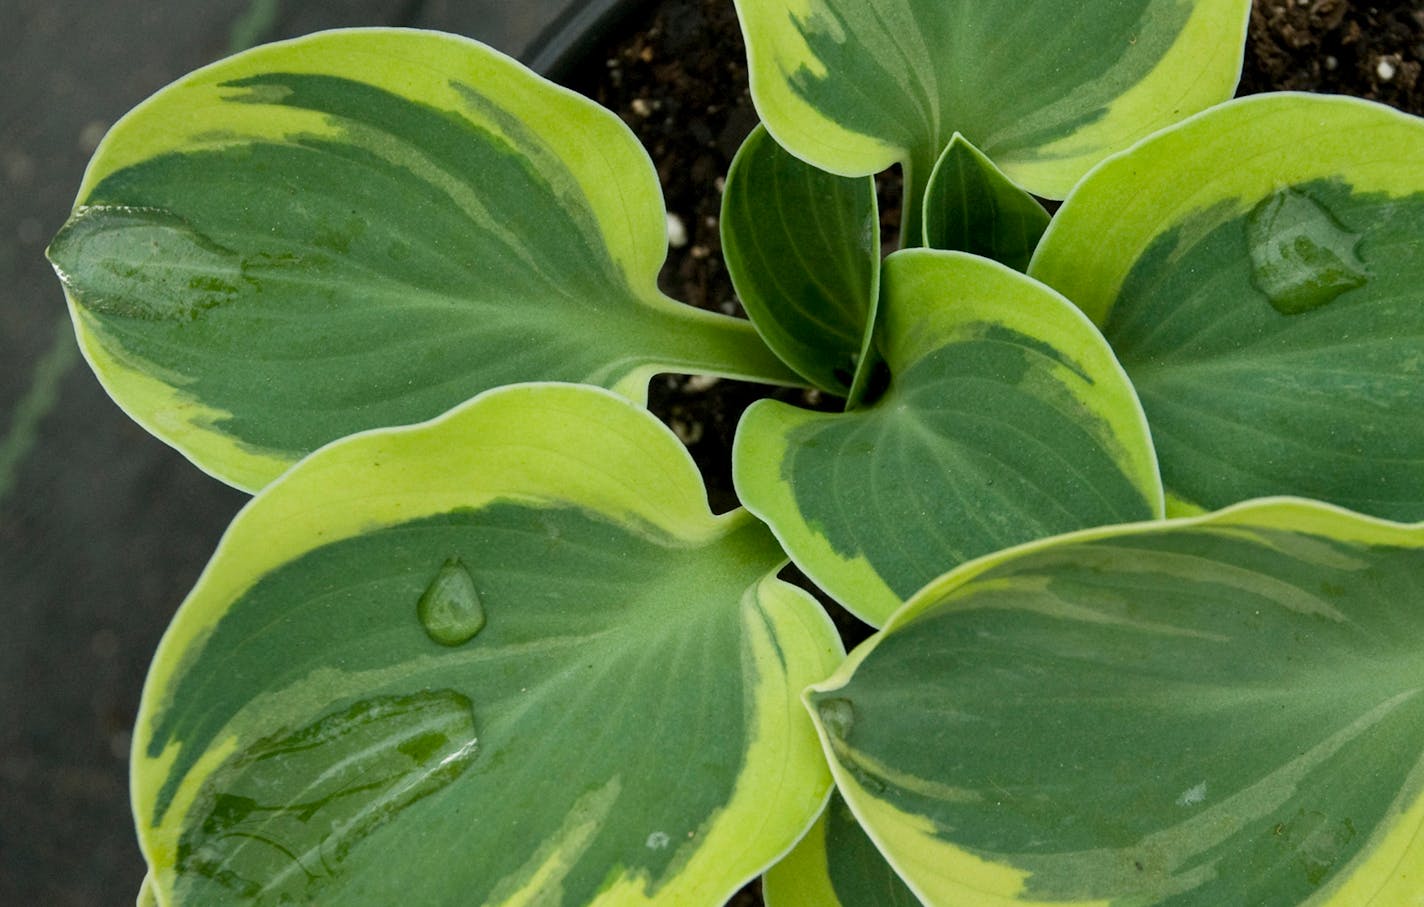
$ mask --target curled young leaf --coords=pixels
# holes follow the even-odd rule
[[[1424,254],[1424,120],[1355,99],[1285,94],[1238,99],[1155,137],[1098,168],[1073,192],[1045,236],[1029,272],[1076,302],[1103,330],[1139,392],[1151,424],[1168,492],[1181,512],[1220,507],[1251,497],[1286,493],[1320,499],[1389,519],[1424,520]]]
[[[132,788],[141,844],[164,904],[588,904],[719,903],[790,847],[823,805],[830,779],[796,693],[832,672],[843,651],[826,616],[807,594],[774,578],[785,557],[766,528],[742,511],[713,517],[691,458],[670,431],[628,400],[593,387],[544,384],[497,389],[427,425],[365,433],[320,450],[267,489],[241,513],[167,633],[147,681],[135,738]]]
[[[434,33],[382,29],[329,32],[259,48],[218,62],[166,88],[122,119],[100,145],[81,188],[75,213],[48,251],[64,283],[84,351],[108,390],[137,420],[218,477],[249,490],[262,486],[303,454],[358,430],[426,420],[490,387],[525,380],[581,380],[642,400],[649,376],[659,370],[702,371],[790,383],[798,382],[744,322],[674,304],[656,290],[656,275],[666,253],[665,216],[656,176],[646,153],[619,118],[474,41]]]
[[[1424,580],[1424,527],[1385,523],[1314,502],[1273,498],[1199,518],[1084,531],[983,558],[927,586],[829,680],[807,693],[840,790],[892,864],[926,903],[979,905],[1118,904],[1217,907],[1222,904],[1343,906],[1416,903],[1424,891]]]
[[[785,152],[760,126],[746,139],[728,171],[722,205],[721,234],[728,272],[747,313],[770,348],[799,373],[826,392],[849,397],[868,345],[879,287],[880,239],[876,191],[871,177],[843,178],[818,169]]]
[[[1046,210],[1036,199],[1009,181],[993,162],[957,133],[937,162],[927,187],[923,211],[923,243],[929,248],[967,252],[995,260],[1018,271],[1026,271],[1034,250],[1050,219]]]

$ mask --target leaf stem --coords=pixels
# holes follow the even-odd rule
[[[707,311],[663,297],[653,306],[660,317],[656,329],[660,340],[656,357],[667,371],[710,375],[781,386],[809,386],[809,382],[780,360],[768,347],[749,320]]]
[[[914,155],[910,160],[902,163],[902,191],[900,233],[900,249],[923,247],[924,243],[923,220],[923,203],[936,161],[935,157]]]

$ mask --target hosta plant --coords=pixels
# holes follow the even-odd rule
[[[1409,904],[1424,891],[1424,216],[1424,122],[1363,102],[1287,94],[1232,101],[1248,4],[1237,0],[1116,0],[1065,13],[1060,5],[879,0],[738,0],[763,127],[751,133],[727,177],[722,224],[728,266],[751,322],[689,309],[656,289],[667,223],[652,163],[617,117],[465,38],[395,29],[331,32],[252,50],[193,73],[125,116],[96,151],[72,217],[50,246],[88,362],[124,410],[216,477],[255,492],[175,618],[149,673],[134,739],[132,793],[151,904],[719,904],[762,871],[770,904]],[[814,388],[845,402],[835,413],[761,400],[744,414],[730,467],[745,509],[714,515],[687,450],[642,406],[649,376],[668,370]],[[835,601],[880,630],[850,656],[815,598],[776,577],[789,558]],[[873,173],[898,162],[906,179],[900,250],[882,260]],[[1039,198],[1067,196],[1051,220]]]

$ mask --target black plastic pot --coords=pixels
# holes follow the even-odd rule
[[[636,14],[654,6],[653,0],[585,0],[575,3],[545,28],[531,43],[521,56],[524,63],[532,69],[556,81],[562,81],[595,51],[609,43],[610,38]]]

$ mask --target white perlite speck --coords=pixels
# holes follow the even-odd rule
[[[1396,67],[1393,62],[1387,59],[1380,59],[1376,68],[1376,74],[1381,81],[1387,82],[1393,79],[1397,71]]]
[[[666,218],[668,242],[672,248],[681,248],[687,245],[688,236],[685,224],[678,215],[669,212]]]

